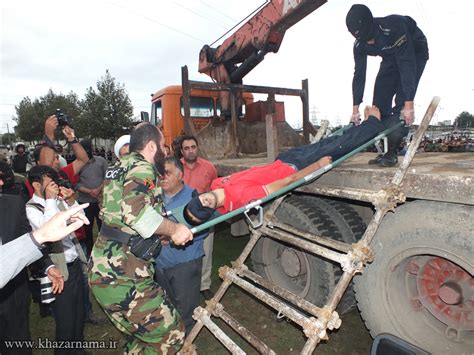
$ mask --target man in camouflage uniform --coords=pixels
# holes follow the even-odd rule
[[[89,280],[92,292],[105,312],[117,328],[129,336],[125,349],[125,353],[156,354],[173,353],[179,350],[184,340],[184,327],[180,317],[162,289],[153,279],[154,273],[153,258],[158,255],[161,242],[168,241],[182,246],[192,239],[192,234],[187,227],[162,218],[159,200],[161,190],[158,186],[157,173],[154,165],[163,155],[164,140],[160,130],[147,122],[138,126],[131,135],[130,144],[130,154],[122,158],[120,162],[107,170],[103,196],[103,225],[92,251],[89,267]]]

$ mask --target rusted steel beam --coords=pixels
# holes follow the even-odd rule
[[[277,299],[271,295],[258,288],[254,286],[248,282],[240,278],[235,271],[227,266],[225,266],[219,269],[219,273],[222,278],[229,280],[273,308],[294,322],[299,325],[304,329],[308,327],[308,317],[300,312],[289,306],[285,303]],[[315,318],[310,318],[315,320]]]
[[[205,149],[205,145],[198,136],[195,129],[190,116],[190,103],[191,87],[189,79],[188,70],[187,66],[183,66],[181,69],[182,79],[183,106],[184,114],[184,129],[186,134],[194,136],[198,141],[199,151],[201,158],[208,159]]]
[[[191,88],[213,91],[236,91],[254,93],[259,93],[263,94],[267,93],[272,93],[276,95],[297,96],[301,96],[305,95],[305,91],[300,89],[295,89],[276,87],[260,86],[248,85],[236,84],[214,83],[195,81],[190,80],[189,83]]]
[[[195,348],[192,343],[198,335],[199,333],[202,329],[204,325],[204,323],[199,319],[194,318],[194,315],[193,318],[197,321],[193,327],[191,331],[185,339],[185,341],[182,349],[180,350],[185,354],[193,354],[195,350]]]
[[[316,183],[314,186],[310,185],[305,185],[297,189],[297,191],[306,192],[310,193],[349,199],[354,200],[370,202],[373,202],[377,199],[373,196],[377,193],[369,190],[360,189],[346,188],[340,188],[333,186],[318,186]]]
[[[313,233],[306,232],[292,226],[283,223],[277,222],[272,222],[272,226],[282,230],[293,234],[311,241],[318,244],[326,246],[339,251],[346,253],[351,249],[351,245],[332,239],[317,235]]]
[[[267,226],[268,224],[272,224],[272,220],[275,213],[286,197],[286,195],[283,196],[278,198],[271,204],[270,208],[267,209],[264,214],[264,226]]]
[[[252,251],[261,236],[261,233],[255,230],[251,230],[250,237],[250,239],[240,255],[232,264],[235,267],[239,267],[244,264],[245,261]]]
[[[320,127],[315,133],[311,133],[314,137],[311,141],[311,143],[315,143],[319,142],[326,132],[329,126],[329,121],[327,120],[322,120],[320,126]],[[314,128],[312,125],[311,126]]]
[[[332,292],[327,305],[327,308],[331,311],[335,310],[340,301],[341,300],[355,273],[355,269],[351,272],[343,272],[343,273],[335,287]]]
[[[224,280],[216,293],[211,301],[206,301],[207,305],[206,307],[208,312],[212,313],[217,304],[222,298],[225,293],[231,284],[232,281]],[[184,350],[188,351],[193,348],[192,344],[195,339],[198,335],[204,325],[201,321],[195,318],[197,321],[191,331],[186,338],[183,347]]]
[[[263,278],[259,275],[251,271],[244,265],[244,266],[237,271],[239,275],[247,278],[251,280],[255,283],[269,290],[273,293],[281,297],[295,305],[301,309],[319,318],[324,315],[324,311],[320,308],[304,299],[292,293],[287,290],[282,288]]]
[[[408,169],[419,146],[419,145],[424,137],[427,128],[437,108],[440,101],[440,97],[434,97],[431,102],[425,114],[419,127],[418,128],[401,164],[392,181],[393,185],[400,185],[406,174]]]
[[[321,340],[317,337],[310,337],[305,344],[305,345],[300,353],[300,355],[309,355],[313,354],[314,350],[320,341]]]
[[[236,157],[240,150],[237,129],[237,123],[238,119],[237,114],[237,105],[236,94],[233,90],[230,93],[231,116],[231,146],[230,151],[226,153],[226,156],[232,157]]]
[[[266,129],[267,156],[268,164],[274,161],[279,152],[278,135],[275,117],[276,116],[275,111],[275,96],[272,92],[271,94],[269,94],[267,99],[269,108],[268,113],[265,117]]]
[[[372,219],[369,223],[361,239],[361,240],[366,242],[369,246],[371,242],[376,233],[381,222],[386,212],[386,210],[381,210],[377,209]]]
[[[303,129],[303,133],[304,139],[306,144],[309,143],[309,138],[310,132],[314,132],[314,128],[310,122],[309,113],[309,91],[308,80],[306,79],[302,81],[302,91],[304,91],[304,95],[301,96],[302,103],[303,109],[303,121],[302,125]]]
[[[218,304],[213,314],[214,315],[220,318],[257,350],[260,354],[273,355],[276,353],[270,348],[254,334],[246,328],[234,318],[224,310],[223,304]]]
[[[247,354],[229,337],[212,321],[210,317],[210,313],[205,309],[201,307],[197,307],[194,312],[194,317],[203,323],[222,344],[233,354],[243,355]]]
[[[342,265],[348,262],[348,257],[346,254],[338,253],[334,251],[302,239],[277,230],[271,229],[267,227],[263,227],[260,229],[261,233],[274,239],[280,240],[299,247],[310,252],[336,262]]]

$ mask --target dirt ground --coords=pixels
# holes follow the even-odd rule
[[[278,319],[275,311],[262,304],[252,296],[233,285],[229,289],[222,300],[224,309],[255,334],[277,353],[282,354],[298,354],[304,346],[306,339],[300,327],[284,319]],[[316,352],[320,354],[347,354],[356,355],[369,353],[372,340],[361,319],[358,312],[355,310],[342,317],[342,325],[340,329],[329,333],[329,340],[318,345]],[[221,281],[218,276],[218,267],[225,265],[230,265],[231,261],[236,259],[248,240],[248,237],[232,237],[226,224],[221,224],[216,231],[213,266],[212,285],[211,289],[216,291]],[[86,324],[85,331],[85,340],[104,341],[115,345],[115,349],[87,350],[93,354],[122,354],[121,348],[125,341],[123,337],[108,320],[105,324],[99,325]],[[40,318],[37,305],[31,304],[30,323],[32,339],[45,338],[54,339],[54,321],[51,317]],[[198,354],[225,354],[229,353],[213,336],[207,329],[203,328],[195,342]],[[255,350],[219,320],[215,320],[233,340],[249,354],[257,354]],[[96,314],[104,316],[94,300],[93,305]],[[37,350],[33,354],[49,354],[53,351]]]

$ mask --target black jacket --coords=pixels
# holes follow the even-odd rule
[[[25,204],[22,198],[16,195],[0,194],[0,239],[3,245],[10,242],[26,233],[31,232],[31,227],[26,216]],[[28,274],[26,268],[13,279],[4,287],[0,291],[0,314],[5,310],[1,309],[10,298],[15,298],[19,293],[23,295],[23,291],[27,294],[27,288]],[[31,272],[37,276],[42,276],[48,266],[52,265],[51,261],[48,257],[44,257],[29,266]]]
[[[366,76],[367,56],[378,56],[382,57],[383,61],[393,61],[395,66],[399,69],[402,88],[406,101],[413,101],[416,90],[416,76],[417,60],[422,60],[427,61],[429,56],[427,39],[423,33],[417,26],[416,22],[410,16],[391,15],[383,18],[374,18],[374,26],[373,30],[374,44],[369,44],[356,40],[354,44],[354,52],[355,68],[352,86],[353,92],[353,105],[359,105],[363,100],[363,96]]]
[[[12,159],[12,167],[13,171],[17,173],[24,174],[26,173],[26,167],[28,163],[28,154],[24,153],[26,154],[20,155],[14,155]]]

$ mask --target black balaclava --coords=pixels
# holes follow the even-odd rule
[[[349,31],[357,40],[361,41],[365,41],[369,40],[373,33],[373,29],[374,19],[372,14],[370,10],[367,6],[360,4],[354,4],[350,9],[346,17],[346,24]]]
[[[198,225],[205,222],[210,219],[215,211],[215,209],[209,207],[203,206],[201,200],[200,202],[199,196],[194,196],[196,197],[192,198],[185,208],[183,212],[183,216],[187,222],[191,225]],[[193,215],[199,222],[193,220],[189,215],[189,213]]]

